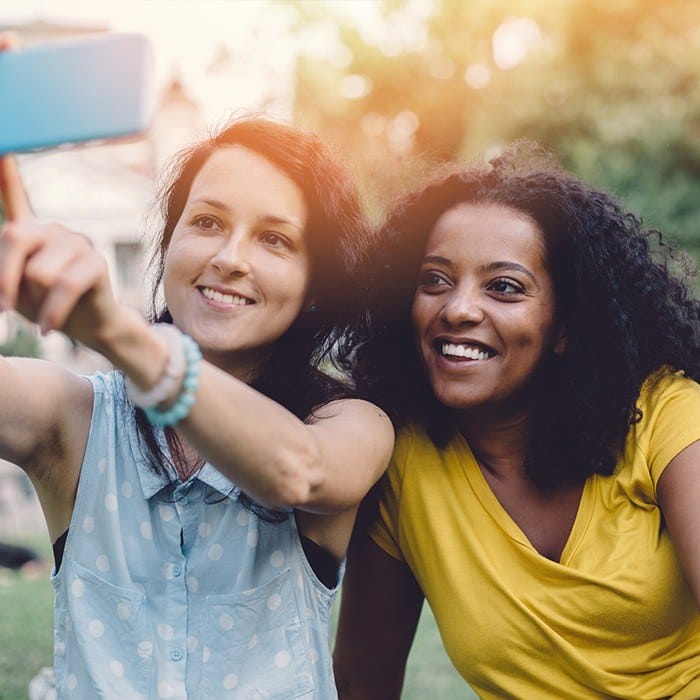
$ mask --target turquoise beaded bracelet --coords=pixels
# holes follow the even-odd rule
[[[199,377],[202,356],[199,347],[195,341],[186,334],[181,334],[182,344],[182,351],[185,358],[186,368],[178,396],[174,404],[164,410],[160,410],[155,405],[143,408],[145,415],[152,424],[163,427],[171,427],[186,418],[195,401],[195,397],[199,384]]]

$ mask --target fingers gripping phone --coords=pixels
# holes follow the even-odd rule
[[[150,43],[143,35],[107,33],[69,41],[58,41],[0,52],[0,153],[15,152],[54,147],[58,145],[133,135],[146,131],[152,119],[154,103],[153,58]]]

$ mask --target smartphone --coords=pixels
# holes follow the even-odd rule
[[[140,134],[147,130],[152,119],[155,101],[153,53],[149,40],[144,35],[127,33],[105,33],[68,41],[62,40],[0,52],[0,153],[17,152],[54,147],[60,145]]]

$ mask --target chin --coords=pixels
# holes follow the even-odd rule
[[[469,409],[481,402],[475,400],[474,394],[461,391],[447,390],[433,390],[437,399],[441,404],[450,409],[456,410]]]

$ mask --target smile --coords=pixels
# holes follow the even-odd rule
[[[216,290],[206,287],[201,287],[200,290],[201,294],[206,298],[212,301],[228,305],[239,306],[249,305],[254,303],[252,300],[239,295],[222,293]]]
[[[443,342],[439,344],[439,349],[442,355],[446,357],[452,357],[463,358],[471,360],[485,360],[494,356],[494,352],[487,349],[470,344],[456,344]]]

